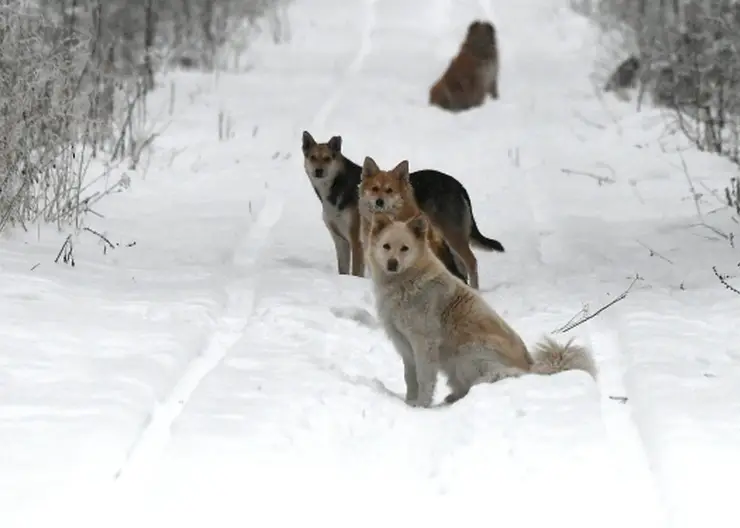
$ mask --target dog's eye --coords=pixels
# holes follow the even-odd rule
[[[386,243],[382,246],[383,248],[383,249],[387,251],[391,249],[390,245],[387,243]]]
[[[409,247],[405,245],[403,245],[400,249],[401,252],[405,252],[408,251]]]
[[[391,194],[393,193],[393,189],[389,187],[385,189],[385,191],[387,194]]]
[[[311,156],[310,159],[314,163],[318,161],[317,157],[315,156]]]
[[[328,158],[322,158],[322,163],[327,164],[329,164],[331,162],[331,158],[326,157]]]
[[[379,191],[379,187],[378,186],[374,186],[373,188],[372,186],[372,192],[378,193],[377,192]]]

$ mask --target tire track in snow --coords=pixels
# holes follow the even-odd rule
[[[144,477],[147,471],[151,471],[170,441],[172,425],[181,414],[203,379],[221,363],[231,347],[239,341],[249,323],[255,302],[256,272],[262,251],[265,247],[271,230],[281,217],[283,209],[282,199],[267,192],[265,202],[249,231],[241,252],[251,255],[248,259],[238,265],[245,284],[240,288],[233,287],[241,281],[235,275],[236,262],[232,262],[228,280],[225,285],[228,297],[226,304],[216,323],[215,328],[208,342],[199,355],[193,359],[163,402],[156,405],[141,433],[129,450],[123,464],[115,474],[114,480],[125,483]]]
[[[633,415],[636,402],[630,397],[624,362],[625,347],[621,340],[622,322],[613,311],[602,315],[599,320],[590,323],[591,343],[600,360],[599,386],[601,395],[601,413],[611,454],[614,458],[615,475],[619,474],[621,478],[616,490],[621,496],[620,503],[628,505],[623,511],[611,513],[616,517],[624,517],[623,526],[635,525],[662,528],[667,526],[666,513],[646,445],[646,432],[641,430]],[[539,213],[538,201],[542,198],[529,170],[523,169],[524,181],[520,181],[518,190],[528,204],[533,230],[536,235],[539,226],[545,226],[550,223],[546,217]],[[490,0],[476,0],[481,11],[488,20],[494,20]],[[541,242],[541,236],[537,236],[538,262],[544,266],[545,258]],[[541,164],[537,163],[531,168],[537,170]]]
[[[273,226],[281,219],[284,200],[268,192],[264,204],[247,237],[243,252],[252,255],[243,265],[244,273],[253,275],[242,288],[233,288],[240,281],[232,276],[227,282],[228,300],[208,343],[197,357],[192,360],[163,403],[156,406],[143,430],[128,452],[123,464],[113,476],[116,481],[124,484],[143,477],[154,468],[154,462],[159,459],[169,443],[172,425],[184,410],[190,398],[205,377],[222,363],[230,348],[239,341],[246,331],[255,303],[255,281],[254,277],[259,259]],[[360,71],[372,48],[371,38],[375,27],[375,0],[365,0],[365,21],[359,50],[345,72],[343,82],[338,83],[314,116],[314,126],[323,125],[341,95],[348,79]]]
[[[589,331],[593,350],[597,352],[599,359],[599,386],[601,394],[601,412],[611,453],[614,458],[616,470],[623,476],[619,488],[621,502],[629,505],[628,511],[621,512],[620,515],[633,515],[627,522],[633,525],[641,525],[659,528],[668,526],[666,512],[646,444],[649,440],[647,432],[642,430],[634,415],[638,403],[629,395],[629,383],[626,379],[625,352],[626,348],[621,337],[624,325],[619,315],[619,307],[613,307],[611,312],[606,312],[600,316],[599,320],[592,320],[589,324]]]
[[[341,82],[334,83],[333,91],[324,101],[317,111],[312,120],[311,129],[318,128],[325,126],[327,120],[345,90],[347,84],[351,77],[359,73],[372,50],[372,34],[375,30],[377,17],[375,7],[378,0],[364,0],[365,13],[363,18],[364,22],[361,36],[359,49],[345,71]],[[324,352],[330,348],[332,337],[332,329],[328,328],[324,338]],[[336,368],[328,364],[325,368],[330,371]],[[335,313],[335,317],[343,317],[344,314]]]
[[[365,13],[363,17],[364,23],[359,50],[347,68],[341,81],[334,84],[335,87],[330,95],[319,108],[313,119],[313,126],[318,127],[323,126],[342,94],[347,83],[351,77],[359,73],[367,57],[372,50],[372,37],[376,24],[376,16],[375,5],[378,0],[365,0]]]

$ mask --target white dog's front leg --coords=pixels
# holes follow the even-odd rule
[[[437,355],[434,344],[421,339],[418,339],[411,343],[413,350],[416,369],[416,374],[418,393],[416,398],[407,401],[408,404],[415,407],[430,407],[432,403],[437,380],[438,366],[436,359]]]
[[[385,327],[386,333],[391,341],[402,360],[404,368],[404,378],[406,385],[406,401],[415,400],[418,395],[418,388],[415,363],[413,350],[407,339],[393,326],[392,322],[386,322]]]

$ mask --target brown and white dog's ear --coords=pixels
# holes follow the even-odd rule
[[[368,156],[367,155],[363,163],[362,170],[362,178],[372,177],[377,174],[380,170],[377,164],[372,157]]]
[[[382,213],[373,213],[372,217],[371,226],[371,231],[372,235],[377,235],[393,223],[393,219],[389,215]]]
[[[411,219],[406,223],[408,227],[412,233],[417,239],[421,240],[425,239],[428,228],[428,224],[426,219],[423,214],[419,214]]]
[[[401,180],[409,180],[409,164],[408,160],[403,160],[391,171]]]
[[[317,144],[313,137],[308,131],[304,130],[302,134],[302,149],[304,156],[308,155],[308,152]]]
[[[471,21],[467,29],[467,34],[469,35],[478,30],[482,23],[480,20],[476,19],[476,20]]]
[[[332,153],[336,155],[341,153],[342,144],[342,140],[341,136],[334,136],[330,138],[327,144]]]
[[[484,21],[481,25],[482,27],[485,31],[488,37],[492,38],[490,39],[495,39],[496,35],[496,31],[495,26],[492,22],[488,21]]]

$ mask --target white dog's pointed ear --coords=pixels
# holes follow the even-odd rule
[[[394,168],[392,172],[397,175],[399,179],[409,179],[409,164],[408,160],[403,160]]]
[[[421,213],[408,221],[407,224],[408,227],[416,238],[421,240],[425,238],[427,232],[428,226],[427,222],[425,218]]]
[[[377,164],[372,157],[368,156],[367,155],[363,163],[362,170],[362,177],[364,178],[373,176],[377,174],[380,170]]]

